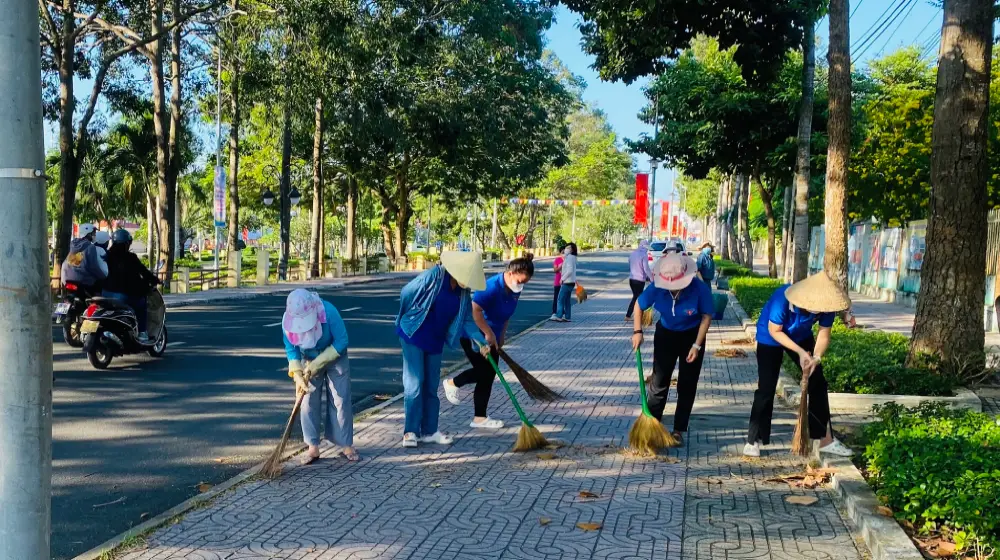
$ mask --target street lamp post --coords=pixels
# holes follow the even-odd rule
[[[281,255],[279,261],[279,280],[287,280],[287,272],[290,243],[290,220],[291,208],[297,205],[301,198],[301,194],[295,186],[290,184],[290,172],[286,183],[286,174],[282,173],[279,188],[279,210]],[[266,187],[260,198],[267,207],[271,206],[275,200],[275,195]],[[265,177],[269,170],[276,170],[276,166],[268,165],[265,169]]]
[[[649,191],[649,205],[648,241],[651,241],[653,237],[654,221],[654,208],[656,184],[656,171],[659,164],[659,160],[655,158],[651,158],[649,162],[651,170],[651,183]]]

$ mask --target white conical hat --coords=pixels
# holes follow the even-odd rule
[[[473,290],[484,290],[486,286],[485,274],[483,269],[481,253],[474,252],[446,251],[441,254],[441,263],[449,274],[459,283]]]
[[[787,300],[793,305],[804,310],[816,313],[845,311],[851,307],[851,302],[848,293],[834,282],[825,272],[821,272],[795,283],[787,289],[785,295]]]

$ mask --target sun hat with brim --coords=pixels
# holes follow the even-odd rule
[[[441,254],[440,260],[446,271],[459,283],[473,290],[484,290],[486,286],[485,274],[483,268],[481,254],[477,252],[446,251]]]
[[[325,321],[325,311],[322,301],[316,293],[303,289],[296,289],[289,294],[286,301],[286,310],[282,318],[282,328],[286,333],[295,334],[300,334],[308,332],[315,328],[318,323]]]
[[[825,272],[822,271],[792,285],[786,290],[785,295],[790,304],[798,308],[815,313],[841,312],[850,308],[851,302],[848,293],[834,282]]]
[[[681,290],[689,286],[697,273],[697,267],[695,261],[689,257],[678,253],[669,253],[658,260],[653,270],[654,283],[657,288],[668,290]]]

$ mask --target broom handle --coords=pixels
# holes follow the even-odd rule
[[[515,397],[511,388],[493,358],[491,354],[486,356],[509,396],[522,423],[530,427],[534,426],[527,418]]]
[[[642,410],[643,414],[652,417],[652,415],[648,408],[647,399],[647,395],[645,387],[645,381],[642,364],[641,353],[639,349],[636,349],[635,354],[637,368],[639,379],[639,383],[641,398]]]

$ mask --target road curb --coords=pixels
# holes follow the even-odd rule
[[[198,507],[209,504],[222,494],[236,487],[254,477],[262,467],[262,462],[224,481],[205,492],[194,496],[169,509],[83,553],[76,556],[71,560],[107,560],[114,557],[114,551],[127,540],[145,535],[169,523],[174,519]],[[352,418],[356,422],[378,413],[402,399],[404,393],[400,392],[389,399],[355,413]],[[510,338],[510,343],[541,328],[549,319],[545,318],[530,326]],[[442,371],[441,379],[453,377],[467,365],[461,361]],[[283,462],[302,452],[307,446],[301,445],[286,453]],[[604,290],[595,290],[591,297],[596,297]],[[329,447],[323,451],[329,451]]]

